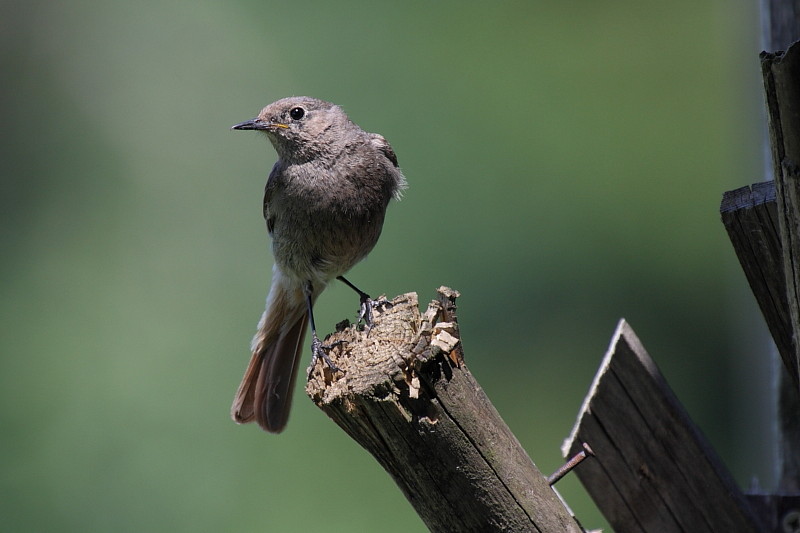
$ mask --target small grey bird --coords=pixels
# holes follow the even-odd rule
[[[380,235],[387,206],[391,198],[399,199],[406,182],[391,146],[381,135],[363,131],[336,105],[309,97],[291,97],[276,101],[264,108],[256,118],[233,126],[235,130],[256,130],[264,132],[277,152],[278,158],[270,173],[265,189],[263,211],[275,261],[266,307],[251,345],[252,357],[234,399],[231,415],[237,423],[257,422],[267,432],[280,432],[286,426],[307,323],[311,325],[313,362],[320,356],[336,371],[316,333],[312,308],[316,299],[330,281],[337,277],[357,292],[361,300],[360,316],[370,325],[372,300],[342,276],[372,250]]]

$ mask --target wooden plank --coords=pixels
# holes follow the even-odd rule
[[[743,270],[786,368],[796,385],[800,380],[794,360],[795,350],[784,273],[784,260],[779,230],[775,185],[771,180],[747,186],[724,193],[720,209],[722,220]]]
[[[577,423],[562,449],[566,458],[581,450],[584,442],[590,445],[596,455],[580,464],[574,471],[617,533],[640,532],[730,533],[753,533],[764,531],[737,486],[699,430],[692,422],[630,326],[624,320],[619,323],[610,346],[581,409]]]

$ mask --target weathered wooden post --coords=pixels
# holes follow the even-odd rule
[[[595,459],[583,462],[575,471],[593,499],[616,532],[675,533],[758,533],[765,531],[732,478],[672,391],[630,326],[623,319],[618,326],[610,346],[581,409],[574,429],[561,450],[565,457],[572,456],[586,441],[594,451]]]
[[[430,530],[437,532],[580,532],[581,528],[505,424],[465,365],[455,310],[456,291],[442,287],[437,297],[421,315],[415,292],[399,296],[375,312],[375,325],[368,333],[351,325],[330,336],[327,342],[337,344],[329,356],[343,372],[331,373],[330,368],[320,363],[313,370],[305,391],[313,401],[358,443],[371,453],[393,478]]]

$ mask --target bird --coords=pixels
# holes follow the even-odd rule
[[[351,121],[341,107],[316,98],[295,96],[278,100],[264,107],[257,117],[232,126],[232,130],[254,130],[266,135],[278,156],[266,183],[263,204],[263,212],[274,258],[271,283],[264,311],[251,344],[251,358],[233,402],[231,416],[235,422],[242,424],[255,421],[266,432],[279,433],[285,428],[291,407],[292,393],[304,344],[305,332],[310,323],[312,366],[321,357],[333,371],[339,370],[326,355],[329,348],[318,337],[313,315],[313,304],[331,280],[338,279],[357,292],[360,299],[359,319],[371,327],[373,300],[343,276],[373,249],[381,233],[387,207],[391,199],[399,200],[408,185],[392,148],[383,136],[365,131]]]

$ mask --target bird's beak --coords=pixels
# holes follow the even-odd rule
[[[236,130],[266,130],[274,128],[288,128],[287,124],[267,122],[257,118],[255,118],[232,126],[231,129]]]

